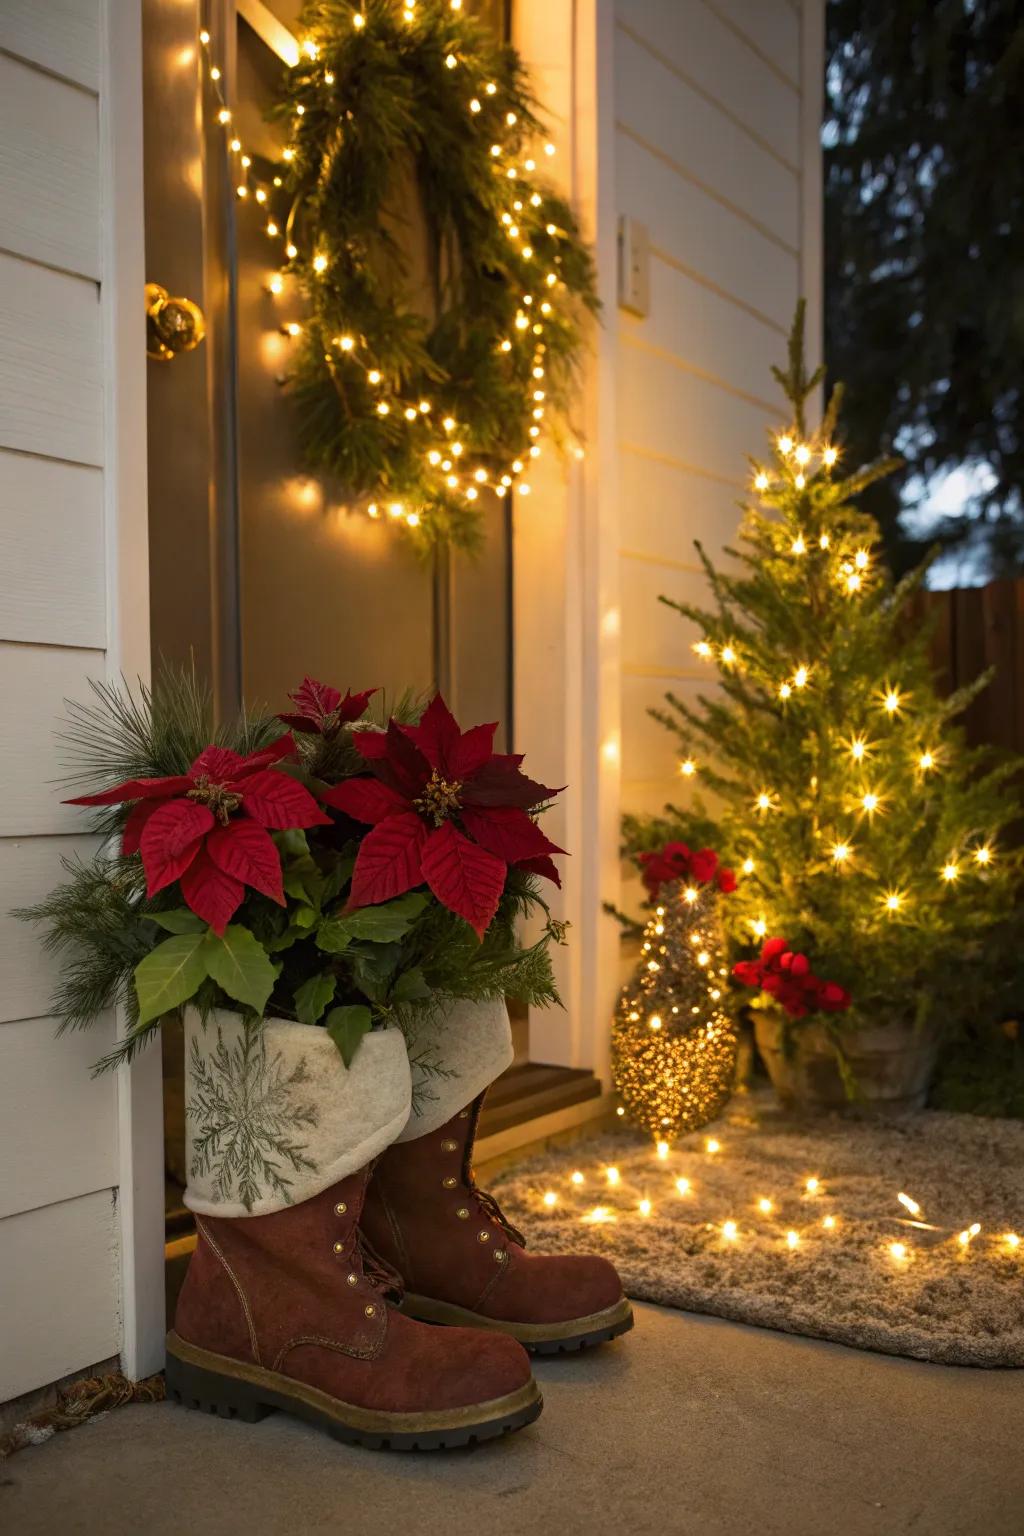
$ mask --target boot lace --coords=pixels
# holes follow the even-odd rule
[[[506,1217],[494,1195],[477,1187],[471,1177],[470,1186],[480,1208],[488,1218],[503,1229],[507,1236],[521,1247],[526,1248],[526,1238]]]
[[[361,1229],[357,1227],[356,1232],[355,1246],[359,1256],[364,1277],[372,1287],[397,1305],[401,1302],[404,1295],[404,1284],[400,1273],[379,1255]]]

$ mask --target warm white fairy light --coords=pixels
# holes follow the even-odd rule
[[[641,1216],[648,1217],[652,1214],[652,1203],[649,1198],[644,1197],[638,1203],[638,1210]]]
[[[570,1182],[577,1187],[582,1186],[585,1182],[583,1173],[579,1170],[574,1170],[570,1176]]]
[[[881,802],[879,795],[875,792],[869,791],[864,794],[860,802],[863,809],[870,815],[874,813],[879,809]]]
[[[615,1166],[608,1166],[605,1171],[606,1180],[610,1186],[616,1186],[620,1181],[620,1174],[619,1169]]]
[[[856,736],[849,742],[849,749],[851,754],[856,761],[862,761],[865,757],[870,749],[866,740],[863,736]]]
[[[743,860],[741,867],[743,873],[748,876],[754,873],[756,867],[755,862],[752,858],[748,857]]]
[[[707,1153],[713,1155],[717,1153],[721,1150],[721,1143],[715,1138],[707,1138],[705,1144],[705,1149]]]
[[[788,434],[782,434],[777,440],[777,446],[779,451],[783,456],[787,456],[792,452],[794,445],[792,437]]]
[[[763,470],[756,475],[754,483],[755,487],[758,492],[763,493],[767,491],[770,483],[768,475]]]
[[[755,935],[762,938],[766,936],[768,931],[768,925],[766,919],[762,916],[757,919],[752,921],[751,925]]]
[[[933,753],[929,750],[925,750],[920,755],[918,759],[917,765],[920,770],[924,772],[928,771],[934,768],[935,764],[935,758]]]
[[[991,847],[986,844],[977,848],[974,853],[974,858],[977,864],[983,867],[988,865],[992,861],[993,855]]]
[[[757,1206],[760,1212],[764,1214],[771,1214],[774,1208],[771,1200],[765,1197],[761,1197],[757,1202]]]
[[[791,551],[794,555],[801,556],[806,553],[806,543],[801,533],[794,539],[791,545]]]
[[[556,1192],[549,1190],[543,1194],[543,1204],[548,1208],[553,1208],[557,1205],[558,1199]]]
[[[796,462],[802,466],[806,466],[809,463],[812,456],[810,448],[805,443],[797,446],[794,455]]]
[[[889,1254],[897,1261],[903,1260],[907,1255],[907,1249],[905,1244],[899,1241],[895,1241],[889,1244]]]
[[[882,706],[887,713],[891,715],[897,714],[903,706],[906,697],[895,687],[887,685],[882,700]]]
[[[722,1237],[728,1241],[734,1241],[738,1239],[739,1233],[738,1223],[734,1220],[730,1219],[724,1222],[722,1226]]]
[[[731,665],[735,663],[736,659],[736,653],[732,645],[726,644],[722,649],[720,654],[722,662],[727,665]]]
[[[826,1230],[833,1230],[836,1225],[836,1217],[830,1214],[825,1216],[822,1221],[822,1227]]]
[[[898,1202],[915,1218],[920,1216],[922,1208],[919,1203],[910,1196],[904,1192],[899,1192],[896,1197]]]
[[[805,1192],[809,1195],[815,1195],[820,1192],[821,1188],[820,1179],[816,1176],[810,1176],[805,1182]]]
[[[901,911],[904,906],[906,899],[905,893],[897,890],[890,890],[884,894],[883,901],[885,909],[891,916]]]
[[[974,1222],[967,1228],[959,1233],[957,1240],[960,1245],[965,1248],[968,1247],[971,1242],[981,1231],[981,1226],[979,1222]]]
[[[668,1141],[660,1140],[656,1144],[656,1155],[661,1160],[665,1160],[668,1158],[670,1149]]]
[[[675,1181],[675,1190],[682,1196],[689,1194],[691,1189],[691,1184],[689,1179],[683,1176],[679,1176]]]
[[[680,765],[680,772],[685,777],[692,777],[696,772],[696,765],[693,759],[687,758]]]
[[[838,457],[838,450],[833,446],[827,446],[822,453],[822,461],[826,467],[831,467],[835,465]]]
[[[943,866],[942,873],[942,878],[948,883],[956,882],[960,875],[960,867],[955,861],[951,860]]]
[[[791,1229],[786,1232],[786,1242],[788,1247],[792,1250],[799,1246],[800,1238],[797,1231]]]
[[[848,862],[851,856],[851,846],[845,842],[840,842],[833,845],[831,852],[831,858],[837,864],[842,864]]]

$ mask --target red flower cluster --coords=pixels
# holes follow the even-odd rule
[[[637,860],[642,870],[642,878],[651,900],[656,900],[662,884],[676,880],[685,879],[699,885],[715,880],[722,893],[730,893],[736,889],[736,881],[732,869],[720,866],[718,856],[714,851],[706,848],[693,852],[685,843],[674,841],[668,843],[659,851],[639,853]]]
[[[331,823],[308,790],[287,774],[275,771],[274,765],[295,755],[294,739],[287,733],[266,748],[244,757],[223,747],[209,746],[197,757],[185,775],[129,780],[98,794],[77,797],[68,803],[96,806],[137,801],[128,817],[123,834],[122,853],[140,852],[150,897],[177,879],[186,904],[220,935],[241,903],[246,884],[284,906],[280,855],[267,829],[295,829]]]
[[[733,975],[742,984],[760,989],[773,998],[791,1018],[801,1018],[814,1011],[839,1012],[846,1010],[851,1004],[851,994],[836,982],[824,981],[813,973],[806,955],[791,950],[784,938],[774,937],[764,943],[759,960],[738,962],[733,968]]]
[[[531,780],[520,771],[521,756],[493,753],[494,724],[484,724],[462,732],[439,694],[432,700],[417,727],[390,721],[386,731],[357,731],[352,738],[373,776],[349,779],[322,793],[323,802],[372,827],[360,844],[352,881],[348,910],[388,901],[424,882],[442,904],[464,918],[481,936],[495,914],[510,864],[560,882],[550,854],[563,851],[550,841],[527,812],[550,799],[558,792]]]

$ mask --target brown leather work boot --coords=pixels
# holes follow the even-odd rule
[[[538,1256],[525,1252],[525,1239],[503,1216],[494,1198],[476,1187],[472,1171],[472,1152],[483,1094],[440,1129],[419,1138],[390,1145],[374,1166],[361,1223],[375,1249],[401,1273],[407,1289],[402,1310],[427,1321],[486,1328],[508,1334],[532,1351],[546,1353],[575,1350],[616,1337],[633,1327],[633,1316],[614,1267],[601,1256]]]
[[[520,1428],[538,1417],[543,1403],[525,1352],[514,1340],[473,1331],[434,1329],[405,1315],[391,1302],[398,1280],[362,1246],[358,1226],[369,1170],[364,1169],[305,1201],[271,1214],[249,1218],[197,1218],[199,1238],[179,1299],[174,1329],[167,1338],[167,1395],[187,1405],[253,1422],[277,1408],[309,1420],[342,1440],[376,1448],[430,1449],[460,1446]]]

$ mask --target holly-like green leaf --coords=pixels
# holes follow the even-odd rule
[[[371,1029],[371,1016],[369,1008],[362,1005],[348,1005],[332,1009],[327,1016],[325,1026],[341,1055],[346,1068],[350,1067],[356,1051],[364,1035]]]
[[[227,925],[222,939],[210,932],[206,942],[205,960],[208,973],[230,997],[249,1006],[258,1014],[262,1014],[275,982],[275,972],[265,949],[248,928],[241,925]]]
[[[300,1022],[311,1025],[316,1024],[333,998],[336,990],[336,977],[327,973],[321,972],[311,977],[295,990],[295,1004],[297,1016]]]
[[[176,935],[159,944],[136,966],[134,980],[140,1009],[138,1024],[142,1025],[175,1009],[194,995],[208,974],[206,945],[207,935],[205,930],[200,932]]]
[[[352,936],[346,925],[346,919],[339,917],[331,917],[322,921],[317,929],[316,942],[318,948],[329,953],[340,953],[347,949],[351,941]]]
[[[207,925],[199,916],[185,907],[162,912],[155,912],[142,914],[145,920],[154,922],[172,934],[188,934],[205,932]]]
[[[379,943],[388,943],[402,938],[429,903],[429,897],[423,893],[411,892],[392,901],[362,908],[330,921],[339,923],[339,931],[347,934],[349,938]]]
[[[391,990],[391,1000],[396,1003],[419,1001],[428,998],[431,994],[431,989],[425,979],[422,969],[417,967],[403,972],[396,978]]]
[[[389,944],[357,943],[348,953],[354,979],[360,990],[373,1001],[383,1001],[401,961],[402,949],[398,942]]]

